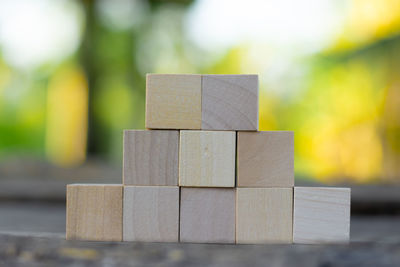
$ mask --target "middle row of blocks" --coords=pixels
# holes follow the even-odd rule
[[[238,187],[294,187],[294,136],[292,131],[241,132],[227,131],[205,131],[131,130],[125,130],[124,134],[123,179],[125,185],[179,186],[194,187],[235,187],[235,181]]]

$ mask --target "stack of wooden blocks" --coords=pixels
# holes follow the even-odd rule
[[[67,186],[67,239],[111,241],[185,242],[218,243],[329,243],[345,242],[349,241],[350,215],[350,188],[294,187],[294,136],[292,131],[258,131],[258,75],[174,75],[148,74],[146,88],[146,128],[152,130],[128,130],[124,131],[123,185],[75,184]]]

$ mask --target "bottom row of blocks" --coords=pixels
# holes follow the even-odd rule
[[[350,215],[350,189],[342,188],[299,187],[291,188],[192,188],[169,186],[133,186],[111,185],[86,185],[76,184],[67,186],[67,239],[106,241],[190,242],[211,243],[317,243],[330,242],[345,242],[349,241]]]

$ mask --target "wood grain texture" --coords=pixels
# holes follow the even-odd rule
[[[80,240],[103,241],[122,241],[122,202],[123,194],[122,185],[100,184],[72,184],[67,186],[66,240],[71,240],[75,239]]]
[[[180,238],[180,242],[210,243],[235,243],[235,189],[221,188],[181,188]]]
[[[125,186],[124,189],[123,238],[124,241],[136,241],[159,242],[178,242],[179,238],[179,186]]]
[[[254,131],[258,130],[258,75],[203,75],[202,80],[202,123],[201,128],[207,130],[247,130]]]
[[[349,242],[350,230],[350,196],[351,192],[349,188],[294,187],[294,242],[308,244],[331,243],[345,243]]]
[[[174,186],[178,185],[178,173],[179,131],[167,130],[125,130],[124,135],[123,160],[123,181],[124,185],[165,185]]]
[[[236,136],[235,132],[223,131],[180,131],[179,174],[179,186],[206,187],[235,187],[235,158]]]
[[[145,120],[146,128],[153,129],[201,129],[201,75],[177,74],[148,74],[146,84],[146,118]]]
[[[236,239],[237,243],[292,243],[292,226],[293,196],[293,188],[237,188],[237,196],[236,201],[237,205],[236,216]]]
[[[294,187],[294,133],[291,131],[266,131],[264,132],[238,132],[237,151],[237,181],[238,187]]]

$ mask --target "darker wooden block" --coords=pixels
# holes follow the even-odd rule
[[[180,233],[180,241],[184,242],[205,243],[235,243],[235,189],[221,188],[181,188]]]
[[[178,183],[178,157],[179,135],[179,131],[155,130],[124,130],[123,169],[123,181],[124,185],[161,185],[176,186]]]
[[[238,187],[294,187],[294,133],[291,131],[266,131],[264,132],[237,132],[237,181]]]
[[[237,131],[241,130],[258,131],[258,75],[202,75],[202,122],[201,129],[210,130],[233,130]]]
[[[76,239],[80,240],[103,241],[122,241],[122,200],[123,194],[122,189],[122,185],[100,184],[72,184],[67,186],[66,240],[71,240]]]

